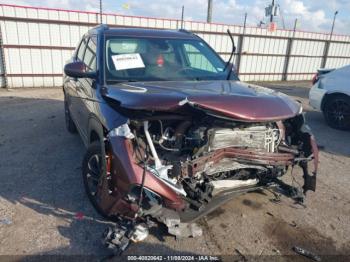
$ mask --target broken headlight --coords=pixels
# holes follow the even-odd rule
[[[133,139],[134,137],[134,136],[129,127],[127,123],[122,124],[122,125],[111,130],[108,134],[109,137],[116,137],[116,136],[120,137],[124,137],[128,139]]]

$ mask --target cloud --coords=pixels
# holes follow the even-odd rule
[[[17,0],[13,1],[5,0],[0,0],[1,5],[2,4],[8,4],[15,5],[30,6],[43,7],[50,8],[71,9],[75,9],[87,11],[98,11],[99,9],[99,1],[93,0],[78,0],[80,1],[74,0]]]
[[[177,19],[181,19],[181,11],[183,4],[185,7],[185,19],[189,20],[193,19],[200,20],[205,20],[206,16],[206,0],[185,0],[187,1],[179,0],[173,0],[161,1],[159,0],[147,1],[147,4],[143,1],[130,0],[132,1],[127,1],[130,6],[130,10],[121,10],[122,13],[129,14],[150,16],[172,18]]]
[[[207,13],[207,0],[166,0],[168,1],[154,0],[147,3],[146,5],[144,1],[138,1],[134,0],[127,2],[131,5],[129,10],[120,10],[119,13],[138,15],[143,15],[160,17],[180,19],[181,15],[181,8],[183,4],[185,7],[185,19],[187,20],[206,21]],[[262,9],[255,4],[251,5],[245,4],[241,4],[236,0],[213,0],[213,21],[215,22],[237,24],[243,24],[245,11],[249,13],[248,18],[248,23],[256,25],[263,16]],[[260,7],[262,4],[258,3]]]
[[[82,7],[83,7],[84,11],[94,11],[98,12],[99,10],[99,1],[93,0],[78,0],[80,1],[74,0],[64,0],[56,1],[50,0],[46,0],[44,1],[39,1],[41,2],[43,6],[54,8],[71,9],[78,9]]]
[[[319,9],[320,10],[317,10],[311,11],[310,8],[305,5],[303,1],[288,0],[284,0],[284,12],[287,19],[297,18],[301,26],[305,27],[309,30],[318,31],[325,25],[329,23],[329,19],[327,19],[324,11]]]
[[[343,34],[350,34],[350,18],[346,15],[350,13],[350,0],[275,0],[280,4],[283,17],[287,28],[292,29],[296,17],[299,21],[299,29],[304,30],[329,32],[331,27],[334,11],[339,9],[339,14],[336,21],[335,32]],[[148,16],[168,18],[180,19],[181,15],[181,6],[185,5],[185,20],[194,20],[205,21],[207,13],[207,0],[146,0],[126,0],[122,1],[110,0],[103,0],[104,10],[110,13],[118,13],[130,15]],[[270,0],[213,0],[213,21],[216,22],[232,24],[243,24],[244,14],[248,12],[247,24],[254,26],[258,24],[264,17],[264,9],[270,2]],[[23,5],[30,5],[57,8],[81,10],[99,12],[99,0],[40,0],[20,0],[16,1],[0,0],[0,3],[5,3]],[[129,4],[130,9],[123,9],[121,5],[125,3]],[[279,23],[278,27],[281,28],[283,24]]]
[[[334,12],[337,10],[340,10],[340,16],[338,15],[335,26],[335,33],[346,34],[350,34],[350,19],[344,19],[345,15],[344,14],[343,18],[341,13],[345,14],[350,12],[350,1],[346,0],[324,0],[312,1],[290,0],[283,0],[281,2],[284,7],[285,15],[290,23],[296,18],[298,19],[299,23],[299,29],[305,30],[326,32],[330,32],[332,25]]]

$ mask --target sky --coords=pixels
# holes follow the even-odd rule
[[[334,33],[350,35],[350,0],[276,0],[280,7],[282,15],[278,21],[278,28],[283,28],[283,19],[286,29],[293,29],[295,19],[298,18],[297,29],[301,30],[321,32],[330,32],[335,11],[339,12],[336,19]],[[103,0],[103,11],[110,13],[133,15],[158,17],[179,19],[181,16],[181,6],[185,6],[185,20],[205,21],[207,13],[207,0]],[[213,22],[242,25],[244,20],[244,14],[247,13],[247,25],[253,26],[257,26],[258,22],[264,19],[264,9],[272,0],[213,0]],[[0,0],[0,3],[31,6],[68,9],[99,12],[99,0],[10,0]]]

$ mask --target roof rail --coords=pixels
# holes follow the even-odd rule
[[[193,35],[193,33],[192,32],[185,29],[180,29],[177,31],[181,32]]]

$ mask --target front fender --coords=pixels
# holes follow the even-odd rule
[[[112,180],[116,182],[116,187],[120,194],[125,195],[129,192],[131,185],[140,185],[142,182],[142,177],[144,172],[143,168],[138,164],[134,158],[134,152],[132,141],[123,137],[108,137],[109,148],[112,158],[112,169],[111,167]],[[163,181],[147,170],[146,169],[144,186],[151,191],[156,193],[161,196],[168,207],[177,210],[183,209],[185,205],[183,199]]]

